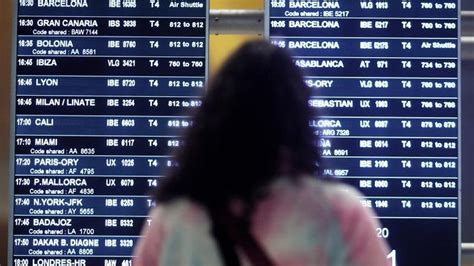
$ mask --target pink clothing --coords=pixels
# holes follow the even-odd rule
[[[389,266],[387,258],[388,250],[384,240],[376,236],[377,221],[372,218],[373,214],[370,209],[364,208],[359,201],[360,194],[346,185],[322,182],[311,178],[302,178],[300,182],[293,182],[282,178],[271,186],[269,195],[257,205],[252,220],[252,233],[267,253],[277,265],[302,266],[310,265],[365,266]],[[222,265],[222,260],[215,242],[211,234],[211,223],[204,209],[198,205],[186,199],[181,199],[154,209],[151,213],[152,223],[143,229],[143,236],[135,250],[133,266],[147,265],[214,266]],[[244,256],[241,256],[242,265],[250,265]]]

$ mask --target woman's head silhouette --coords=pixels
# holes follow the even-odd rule
[[[202,105],[195,115],[193,125],[188,131],[184,140],[184,146],[177,155],[178,167],[173,169],[165,180],[160,184],[156,197],[159,202],[169,201],[179,197],[187,197],[209,208],[222,207],[228,204],[230,199],[237,198],[250,203],[260,196],[265,186],[281,176],[295,180],[303,174],[313,174],[317,170],[318,154],[315,135],[308,125],[314,114],[308,103],[310,92],[304,81],[300,70],[294,63],[287,51],[264,41],[253,41],[244,45],[231,56],[210,83]]]

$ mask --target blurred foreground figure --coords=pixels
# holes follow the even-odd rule
[[[290,265],[379,266],[388,265],[386,243],[376,236],[376,221],[371,218],[372,212],[361,206],[358,198],[359,194],[353,189],[341,184],[319,180],[313,174],[318,172],[319,161],[317,139],[309,126],[309,121],[315,115],[309,106],[310,92],[303,80],[302,75],[286,51],[262,41],[254,41],[244,45],[230,58],[211,83],[201,106],[194,118],[194,123],[184,139],[185,145],[177,156],[178,165],[160,185],[156,195],[157,207],[151,211],[152,222],[144,228],[142,238],[135,251],[134,266],[151,265],[178,266]]]

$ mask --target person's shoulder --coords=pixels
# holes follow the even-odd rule
[[[327,181],[321,180],[316,182],[320,183],[326,196],[331,200],[337,200],[339,201],[356,203],[360,205],[359,199],[362,197],[362,194],[355,188],[339,181]]]
[[[328,208],[333,210],[333,213],[338,214],[337,216],[341,217],[341,214],[349,212],[363,212],[364,208],[361,203],[360,200],[363,196],[358,190],[353,187],[336,180],[326,180],[315,177],[303,177],[301,182],[303,183],[302,190],[306,192],[303,194],[317,194],[321,196],[316,199],[324,201]]]
[[[207,218],[204,208],[189,199],[180,198],[164,203],[160,203],[150,211],[150,220],[144,226],[141,239],[134,251],[133,265],[139,266],[154,265],[182,265],[182,261],[187,261],[191,264],[208,265],[220,265],[218,256],[209,235],[210,222]],[[202,261],[210,261],[213,263],[202,263]]]
[[[200,205],[187,198],[181,198],[165,203],[160,203],[150,211],[150,217],[153,221],[158,220],[166,230],[166,228],[175,227],[181,225],[188,225],[192,226],[201,225],[208,226],[208,220],[206,212],[204,208]]]
[[[288,212],[293,211],[300,212],[306,216],[316,216],[329,219],[340,219],[346,217],[348,212],[362,212],[363,208],[360,202],[361,195],[356,189],[337,180],[333,181],[329,181],[324,179],[307,175],[309,176],[302,176],[296,179],[282,178],[273,183],[270,190],[270,197],[265,201],[267,209],[271,208],[283,208]]]
[[[191,228],[199,228],[199,226],[192,227],[188,226],[189,223],[200,224],[201,211],[199,207],[194,204],[190,201],[185,199],[179,199],[164,203],[160,203],[151,209],[143,227],[141,235],[143,236],[134,250],[134,258],[133,265],[143,266],[148,265],[157,265],[161,256],[167,252],[164,251],[167,244],[167,240],[175,236],[180,232],[189,232]],[[188,219],[185,217],[195,217],[192,219],[186,220]]]
[[[341,182],[336,179],[332,180],[325,179],[309,176],[301,177],[300,182],[302,184],[301,189],[308,192],[313,193],[322,193],[329,200],[336,200],[350,202],[358,202],[358,200],[362,195],[358,190],[353,187],[348,185]]]
[[[375,214],[372,209],[365,207],[361,202],[364,196],[355,188],[340,182],[323,182],[322,185],[324,193],[338,221],[339,225],[345,244],[348,248],[348,257],[352,265],[377,266],[388,265],[388,261],[386,257],[388,253],[388,247],[384,240],[376,236],[376,228],[380,226]]]

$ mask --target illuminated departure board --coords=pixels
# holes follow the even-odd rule
[[[15,78],[16,84],[13,91],[15,107],[13,143],[14,149],[12,187],[11,244],[12,250],[10,257],[12,265],[131,265],[131,255],[143,224],[149,221],[147,214],[153,203],[147,192],[158,185],[162,176],[172,167],[177,167],[171,156],[181,144],[180,133],[192,124],[188,112],[200,105],[207,70],[208,0],[20,0],[17,4]]]
[[[459,129],[459,2],[455,0],[393,1],[383,0],[269,0],[266,9],[266,34],[274,45],[291,49],[295,63],[303,69],[307,83],[314,93],[309,103],[321,116],[309,123],[321,140],[319,144],[323,158],[323,174],[336,177],[354,186],[366,195],[361,200],[363,205],[374,210],[382,225],[376,230],[379,237],[387,239],[392,247],[387,259],[394,265],[404,266],[421,265],[459,265]]]

